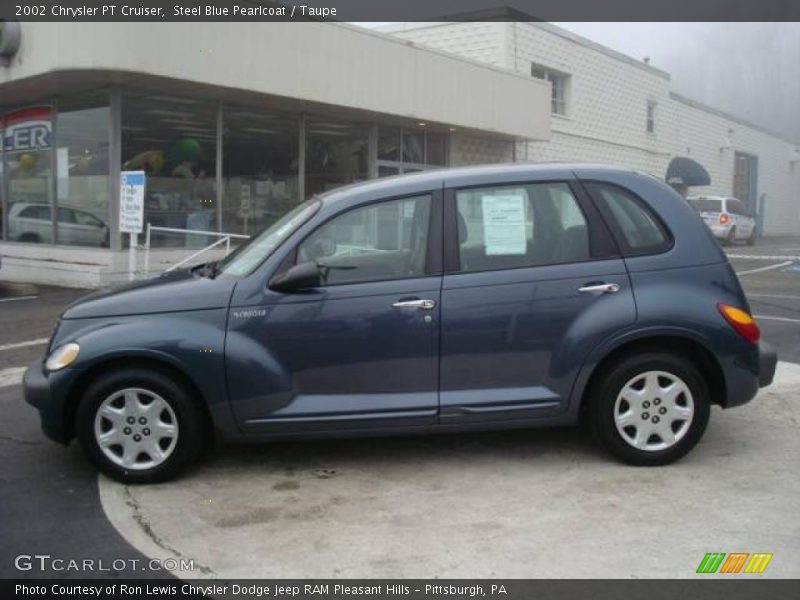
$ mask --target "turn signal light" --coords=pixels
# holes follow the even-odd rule
[[[741,309],[725,304],[720,303],[716,306],[721,314],[734,330],[751,343],[756,344],[760,337],[760,330],[751,315]]]
[[[730,219],[729,215],[728,215],[724,213],[720,214],[719,219],[720,224],[724,225],[728,223]]]

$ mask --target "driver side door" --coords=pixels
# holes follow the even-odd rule
[[[441,193],[437,191],[411,197],[387,199],[346,210],[329,219],[298,244],[284,268],[313,261],[320,266],[322,285],[289,293],[266,289],[260,306],[230,307],[226,360],[229,391],[235,416],[244,431],[252,433],[283,433],[435,425],[438,415],[440,293],[441,283]]]

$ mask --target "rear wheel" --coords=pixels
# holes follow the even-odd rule
[[[680,458],[690,451],[702,437],[708,422],[710,410],[709,394],[702,375],[691,362],[670,353],[650,352],[627,357],[615,363],[603,373],[591,392],[590,414],[593,431],[603,446],[619,459],[629,464],[652,466],[668,464]]]
[[[732,227],[729,231],[725,241],[725,245],[729,246],[733,246],[735,245],[736,233],[735,227]]]
[[[100,471],[115,479],[127,483],[144,483],[164,481],[173,477],[197,458],[202,448],[203,434],[203,416],[186,387],[162,371],[146,369],[115,370],[95,380],[88,388],[78,407],[76,418],[77,436],[87,455]]]
[[[755,227],[746,241],[747,245],[751,246],[755,244],[756,240],[756,232]]]

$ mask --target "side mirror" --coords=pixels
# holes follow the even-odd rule
[[[284,292],[292,292],[321,286],[322,280],[318,266],[313,262],[305,262],[292,267],[285,272],[273,278],[269,284],[269,288],[275,291]]]

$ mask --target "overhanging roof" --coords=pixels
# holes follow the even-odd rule
[[[521,139],[544,140],[550,137],[550,87],[545,82],[487,66],[364,29],[341,24],[319,23],[22,23],[22,46],[8,68],[0,68],[0,93],[5,101],[13,101],[16,88],[57,73],[96,73],[121,79],[160,79],[258,94],[267,94],[300,102],[316,103],[442,124]]]

